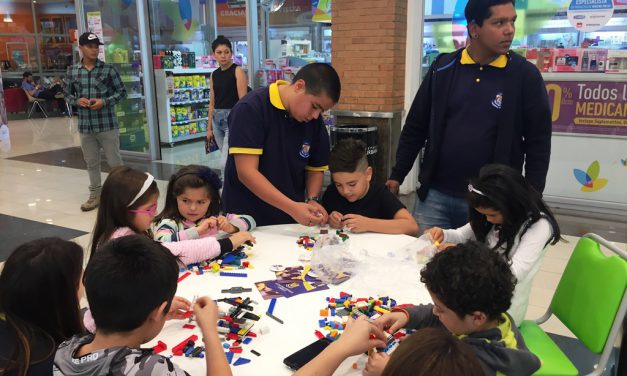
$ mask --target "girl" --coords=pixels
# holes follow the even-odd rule
[[[468,187],[467,201],[471,209],[469,214],[470,222],[461,228],[448,230],[435,227],[429,230],[433,242],[461,243],[469,239],[475,239],[485,243],[511,260],[511,269],[517,280],[511,306],[508,312],[516,323],[521,323],[526,313],[532,281],[538,270],[547,245],[557,243],[561,238],[559,226],[554,216],[537,191],[533,189],[519,172],[508,166],[497,164],[491,164],[482,168],[478,178],[472,179]]]
[[[83,294],[81,279],[83,260],[83,249],[78,244],[58,238],[44,238],[28,242],[16,248],[6,261],[0,279],[0,357],[0,375],[52,375],[52,366],[55,352],[58,345],[65,340],[84,331],[81,321],[79,302]]]
[[[150,228],[157,211],[157,202],[159,191],[152,175],[124,166],[120,166],[113,169],[104,183],[92,240],[92,252],[97,251],[98,247],[110,239],[137,233],[142,233],[152,238]],[[249,232],[240,231],[227,238],[218,240],[212,237],[174,242],[167,242],[162,244],[167,248],[185,265],[215,258],[238,247],[247,241],[255,242],[254,238]]]
[[[232,44],[228,39],[220,35],[212,43],[212,49],[215,58],[220,67],[211,73],[210,80],[210,99],[208,116],[209,120],[207,132],[207,142],[215,141],[219,148],[221,153],[221,157],[220,161],[221,165],[222,177],[224,176],[224,169],[228,154],[228,128],[227,119],[231,109],[237,102],[241,98],[247,94],[247,77],[243,70],[232,61]]]
[[[255,221],[251,216],[228,214],[224,216],[220,215],[221,202],[219,192],[221,185],[219,177],[208,167],[196,165],[190,165],[182,168],[170,178],[167,191],[164,210],[155,218],[155,240],[163,242],[176,242],[181,240],[196,239],[214,235],[221,231],[231,234],[241,231],[250,231],[255,228]]]

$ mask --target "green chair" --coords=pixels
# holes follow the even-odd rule
[[[543,365],[534,375],[578,375],[579,371],[539,325],[545,322],[554,314],[593,354],[602,354],[597,367],[588,375],[601,375],[606,367],[627,310],[627,253],[595,234],[586,234],[578,242],[569,260],[552,299],[550,306],[545,314],[535,321],[524,320],[519,328],[529,349],[541,359]],[[601,252],[599,243],[617,254],[609,257]]]

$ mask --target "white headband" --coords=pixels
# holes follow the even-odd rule
[[[131,207],[148,189],[154,180],[154,178],[150,173],[146,172],[147,177],[141,188],[137,194],[134,198],[127,206],[127,207]]]
[[[484,196],[486,195],[482,192],[473,187],[473,185],[472,184],[468,184],[468,190],[469,192],[473,192],[480,195]]]

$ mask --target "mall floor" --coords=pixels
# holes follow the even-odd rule
[[[87,248],[97,211],[81,212],[80,204],[88,198],[88,178],[79,144],[79,138],[76,126],[76,118],[52,117],[46,119],[9,120],[9,132],[0,132],[0,230],[3,240],[0,250],[0,262],[4,260],[16,246],[28,240],[45,236],[57,236],[67,239],[72,239]],[[578,237],[587,232],[594,232],[610,240],[623,249],[627,250],[627,223],[572,216],[559,216],[565,241],[549,248],[534,282],[527,318],[538,318],[545,312]],[[206,155],[202,141],[162,149],[162,161],[153,162],[125,160],[126,165],[152,172],[158,182],[161,193],[165,191],[168,178],[178,167],[189,164],[204,164],[216,169],[219,162],[219,151]],[[543,327],[571,345],[573,336],[567,328],[553,317]],[[401,197],[410,206],[415,199],[415,195]],[[584,356],[575,355],[576,360],[581,360]],[[163,207],[163,196],[158,206]],[[103,171],[109,168],[103,162]],[[103,181],[107,173],[103,172]]]

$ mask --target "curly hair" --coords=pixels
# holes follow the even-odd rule
[[[490,320],[496,319],[510,307],[516,280],[512,273],[507,260],[504,256],[492,251],[485,245],[475,241],[468,242],[450,247],[434,256],[421,271],[421,280],[430,292],[438,297],[444,304],[461,318],[476,311],[484,312]]]

